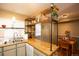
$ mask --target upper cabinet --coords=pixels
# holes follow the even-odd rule
[[[35,37],[35,22],[36,24],[35,19],[31,18],[27,18],[29,19],[25,19],[25,35],[27,33],[29,38],[31,38]]]

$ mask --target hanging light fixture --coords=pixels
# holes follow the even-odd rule
[[[58,17],[58,13],[59,9],[53,2],[51,5],[51,15],[54,17]]]

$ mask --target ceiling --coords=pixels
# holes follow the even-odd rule
[[[55,3],[55,4],[59,9],[59,13],[60,15],[63,14],[62,12],[66,13],[63,11],[66,11],[64,10],[73,5],[73,3]]]
[[[63,19],[64,18],[68,18],[79,17],[79,4],[77,3],[59,3],[55,5],[59,6],[58,7],[59,9],[59,13],[58,11],[59,14],[59,17]],[[68,17],[63,17],[63,15],[66,15]]]
[[[9,11],[18,13],[23,15],[30,16],[34,16],[38,14],[44,10],[48,8],[50,8],[50,4],[48,3],[0,3],[0,9],[8,10]]]
[[[23,15],[30,16],[36,16],[37,15],[44,10],[51,7],[49,6],[52,4],[48,3],[0,3],[0,9],[8,10],[9,11],[18,13]],[[55,6],[56,4],[59,9],[59,13],[58,11],[59,17],[63,18],[61,16],[64,14],[68,14],[68,17],[73,17],[71,16],[77,15],[78,18],[79,16],[78,17],[79,11],[79,4],[77,3],[55,3]]]

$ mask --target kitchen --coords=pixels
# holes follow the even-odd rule
[[[68,34],[71,32],[73,38],[74,37],[78,36],[78,34],[78,27],[77,28],[77,30],[76,30],[75,30],[75,26],[77,26],[78,26],[78,24],[78,20],[75,21],[75,20],[74,19],[78,19],[78,11],[75,10],[78,10],[79,4],[67,3],[66,4],[62,3],[59,4],[55,3],[57,4],[51,3],[3,3],[1,4],[0,5],[0,56],[62,56],[62,52],[63,53],[65,57],[67,55],[65,54],[70,55],[74,55],[73,51],[74,45],[70,46],[71,49],[68,49],[72,52],[68,52],[68,50],[64,53],[63,51],[65,48],[62,50],[60,50],[64,47],[60,46],[59,41],[58,39],[62,39],[65,35],[64,33],[65,31],[69,31]],[[70,19],[72,20],[67,20],[68,18],[67,18],[69,15],[69,19],[72,18]],[[74,21],[76,22],[75,25],[72,21]],[[74,29],[74,32],[71,28],[71,27]],[[67,8],[70,9],[70,10],[65,9]],[[72,10],[72,12],[70,13],[69,12]],[[69,48],[69,44],[67,47]],[[74,25],[74,27],[73,28],[73,23]],[[73,8],[71,7],[74,6]],[[67,14],[68,12],[69,14]],[[66,25],[67,27],[65,27]],[[70,27],[68,27],[69,25]],[[75,31],[77,31],[76,33]],[[75,13],[72,13],[73,12]]]

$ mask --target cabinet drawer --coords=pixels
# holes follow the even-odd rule
[[[16,49],[12,49],[14,50],[11,50],[4,52],[4,56],[16,56]]]
[[[17,47],[20,47],[25,46],[25,43],[21,43],[23,44],[17,44]]]
[[[15,49],[16,47],[16,45],[14,45],[10,46],[4,47],[4,51],[12,49]]]

